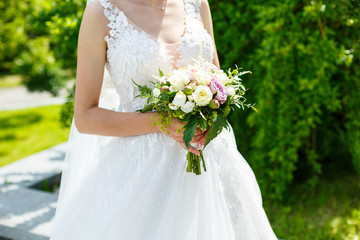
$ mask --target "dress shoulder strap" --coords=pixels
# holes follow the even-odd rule
[[[110,22],[116,21],[114,20],[119,12],[118,8],[115,7],[110,1],[106,0],[98,0],[104,9],[104,14],[109,21]]]
[[[104,13],[105,17],[109,20],[108,26],[110,29],[109,34],[105,36],[105,41],[106,41],[108,45],[108,49],[115,48],[117,40],[118,40],[121,34],[120,33],[126,31],[124,31],[127,25],[126,22],[126,18],[122,12],[113,4],[108,0],[98,0],[101,5],[104,9]]]
[[[193,18],[197,18],[195,19],[201,20],[200,9],[202,0],[185,0],[185,6],[188,16],[189,16]]]

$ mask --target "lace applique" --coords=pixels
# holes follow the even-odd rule
[[[201,21],[200,9],[201,5],[201,0],[186,0],[186,4],[187,3],[185,7],[188,14],[191,17]]]
[[[183,44],[178,48],[178,52],[180,56],[177,65],[179,67],[186,65],[192,62],[192,58],[196,58],[199,54],[201,49],[203,58],[210,62],[213,62],[213,57],[215,49],[214,44],[212,38],[204,27],[201,16],[200,11],[201,4],[201,0],[186,0],[186,4],[185,7],[188,14],[186,21],[186,28],[188,33],[183,40]]]

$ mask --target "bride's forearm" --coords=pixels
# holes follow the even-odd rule
[[[92,107],[83,112],[79,113],[75,111],[75,124],[79,132],[89,134],[109,136],[133,136],[140,135],[157,132],[160,132],[160,130],[157,126],[153,126],[153,121],[152,117],[157,117],[155,113],[151,112],[146,113],[118,112],[98,107]]]

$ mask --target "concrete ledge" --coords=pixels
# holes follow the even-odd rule
[[[1,226],[0,224],[0,234],[4,237],[0,237],[0,240],[48,240],[49,238],[42,236],[37,235],[22,231],[16,230],[13,229],[5,226]]]
[[[41,240],[50,238],[52,222],[56,208],[58,195],[51,193],[42,191],[34,188],[41,186],[42,181],[47,180],[51,181],[55,179],[59,179],[62,170],[67,144],[63,143],[54,147],[33,155],[0,168],[0,237],[7,238],[13,240]]]

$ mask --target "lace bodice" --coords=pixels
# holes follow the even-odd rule
[[[196,58],[202,48],[202,56],[205,60],[213,62],[214,45],[211,37],[206,30],[203,25],[200,14],[200,10],[201,0],[184,0],[185,12],[185,31],[178,44],[177,51],[179,57],[175,62],[174,58],[165,46],[161,42],[157,41],[144,31],[140,31],[131,24],[125,14],[108,0],[99,0],[104,9],[104,14],[109,21],[108,26],[110,29],[108,35],[104,37],[107,44],[107,60],[106,67],[109,73],[111,81],[119,97],[124,111],[129,112],[133,112],[143,107],[145,99],[135,98],[139,93],[132,80],[141,85],[151,85],[149,81],[153,80],[150,75],[158,75],[159,68],[164,72],[168,72],[175,66],[179,68],[192,62],[192,58]]]

